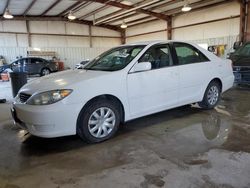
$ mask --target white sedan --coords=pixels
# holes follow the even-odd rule
[[[211,53],[194,44],[176,41],[159,41],[155,42],[146,42],[120,46],[107,51],[90,62],[82,70],[71,70],[46,76],[30,82],[21,88],[13,103],[12,112],[15,121],[24,129],[34,135],[42,137],[55,137],[78,134],[83,139],[88,142],[94,143],[103,141],[112,137],[117,131],[120,124],[133,119],[191,103],[198,103],[203,109],[211,109],[216,106],[220,98],[221,94],[233,86],[234,78],[230,60],[222,60]]]

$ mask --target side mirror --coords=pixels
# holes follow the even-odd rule
[[[213,46],[209,46],[208,49],[208,51],[214,53],[215,51],[215,47]]]
[[[233,46],[234,51],[235,50],[239,48],[242,44],[242,42],[238,41],[239,42],[235,42]]]
[[[131,72],[139,72],[151,70],[152,66],[150,62],[142,62],[138,63],[133,67]]]

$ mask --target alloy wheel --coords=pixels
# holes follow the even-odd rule
[[[217,102],[219,98],[219,90],[217,86],[212,86],[209,90],[207,96],[208,103],[211,105],[215,105]]]

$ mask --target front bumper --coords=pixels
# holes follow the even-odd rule
[[[60,102],[50,105],[38,106],[19,103],[14,102],[11,110],[12,116],[17,125],[21,128],[28,131],[31,134],[36,136],[48,138],[53,137],[57,137],[76,134],[76,124],[79,113],[81,109],[77,104],[72,105],[64,104]]]

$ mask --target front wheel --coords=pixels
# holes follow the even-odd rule
[[[87,106],[80,114],[78,119],[77,128],[77,132],[78,134],[81,138],[89,143],[96,143],[104,141],[114,136],[118,129],[119,128],[120,120],[119,106],[116,104],[110,101],[106,100],[101,100],[94,102]]]
[[[201,108],[208,109],[213,109],[218,103],[220,99],[221,93],[221,88],[219,83],[214,81],[212,82],[208,85],[208,86],[206,90],[202,101],[198,103]]]
[[[40,75],[43,76],[48,75],[52,72],[47,68],[43,68],[41,71]]]

